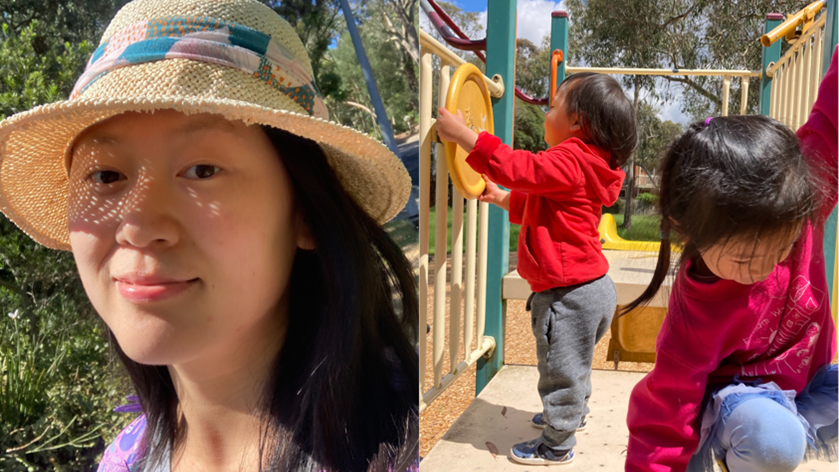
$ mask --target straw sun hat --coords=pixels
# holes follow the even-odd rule
[[[129,111],[176,110],[186,114],[209,113],[222,115],[227,119],[275,127],[318,142],[344,187],[369,214],[382,224],[396,215],[406,203],[410,190],[410,179],[402,163],[381,143],[359,132],[327,120],[328,114],[316,85],[307,52],[293,28],[267,6],[252,0],[137,0],[123,7],[112,21],[68,100],[37,107],[0,122],[0,210],[37,242],[51,248],[69,250],[68,211],[68,166],[72,142],[85,128],[110,117]]]

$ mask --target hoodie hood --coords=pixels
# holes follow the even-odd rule
[[[573,153],[586,177],[586,184],[591,186],[603,205],[608,207],[613,205],[618,199],[625,176],[625,172],[619,168],[612,169],[609,164],[612,162],[611,153],[597,146],[584,143],[579,138],[572,138],[561,144],[578,148],[579,152]]]

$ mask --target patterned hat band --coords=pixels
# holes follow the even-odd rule
[[[312,77],[291,52],[275,41],[270,36],[248,27],[230,22],[207,17],[176,16],[166,18],[134,23],[124,28],[98,47],[91,57],[84,72],[76,83],[70,96],[71,100],[77,98],[92,84],[113,69],[133,65],[170,59],[186,59],[236,68],[253,75],[292,99],[312,116],[327,120],[328,112],[321,95]]]

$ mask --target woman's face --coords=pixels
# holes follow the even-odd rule
[[[135,362],[158,365],[184,363],[209,353],[221,354],[244,344],[275,341],[284,328],[287,305],[284,295],[297,247],[313,248],[309,236],[295,208],[289,178],[274,147],[261,129],[208,114],[186,115],[173,111],[121,114],[86,130],[75,142],[70,173],[69,219],[70,243],[86,291],[98,313],[114,333],[123,351]]]

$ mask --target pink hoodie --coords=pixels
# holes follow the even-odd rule
[[[669,312],[657,340],[655,368],[633,389],[627,421],[630,432],[626,465],[626,471],[684,471],[699,443],[700,413],[707,385],[730,383],[734,376],[777,383],[781,389],[802,391],[819,368],[831,362],[837,353],[835,326],[830,312],[823,246],[824,226],[806,225],[792,255],[779,265],[765,281],[747,286],[724,279],[708,284],[695,281],[687,275],[691,262],[681,266],[670,299]],[[817,100],[806,124],[797,132],[804,154],[821,160],[830,177],[829,198],[823,210],[826,217],[837,203],[837,55],[834,50],[831,65],[820,87]]]

